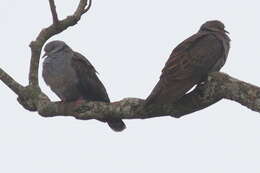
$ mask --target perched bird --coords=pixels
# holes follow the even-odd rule
[[[166,104],[173,103],[177,101],[189,91],[192,87],[206,79],[208,73],[212,72],[219,71],[226,61],[228,54],[230,46],[230,39],[226,33],[228,33],[225,29],[225,27],[223,23],[214,19],[213,21],[208,21],[201,26],[198,32],[182,42],[173,50],[162,71],[159,82],[156,85],[146,100],[146,105],[155,104]]]
[[[45,53],[42,57],[46,57],[43,63],[43,69],[42,74],[43,78],[46,83],[57,96],[64,102],[82,100],[93,101],[110,102],[110,101],[105,88],[97,76],[96,71],[92,64],[81,54],[72,50],[64,41],[50,41],[44,48]],[[115,131],[120,131],[124,130],[126,126],[121,119],[109,118],[110,119],[100,120],[107,122],[110,127]]]

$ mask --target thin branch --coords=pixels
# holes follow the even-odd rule
[[[9,75],[3,70],[0,67],[0,80],[8,86],[12,91],[18,95],[22,95],[20,94],[24,91],[24,87],[18,83]]]
[[[52,15],[53,20],[53,24],[56,25],[58,24],[59,20],[58,21],[58,16],[56,10],[56,8],[54,0],[49,0],[49,3]]]
[[[92,5],[92,0],[89,0],[88,5],[83,12],[83,14],[87,12],[88,12]]]

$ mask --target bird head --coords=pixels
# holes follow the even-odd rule
[[[211,20],[213,21],[208,21],[206,22],[201,26],[199,31],[208,31],[215,32],[228,33],[229,35],[229,32],[225,30],[225,26],[221,21],[215,20]]]
[[[68,45],[64,42],[63,41],[55,40],[56,41],[52,41],[46,44],[44,48],[45,53],[44,54],[42,57],[43,58],[52,54],[54,54],[61,51],[66,49],[70,49]]]

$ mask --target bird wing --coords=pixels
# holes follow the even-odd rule
[[[198,33],[185,40],[174,49],[171,54],[162,71],[159,81],[149,96],[146,100],[146,104],[155,103],[169,103],[176,101],[181,98],[184,94],[203,79],[207,75],[210,70],[217,62],[217,61],[223,57],[223,48],[222,43],[214,34],[208,33]]]
[[[212,67],[217,61],[223,57],[223,48],[222,43],[214,34],[208,33],[198,33],[185,40],[173,50],[169,58],[164,67],[160,78],[170,80],[180,80],[189,78],[198,75],[200,76],[205,73],[209,72]]]
[[[98,78],[96,73],[97,73],[94,67],[93,66],[84,56],[77,52],[74,52],[74,54],[72,60],[72,66],[74,69],[78,77],[79,81],[79,82],[78,86],[83,95],[86,100],[93,101],[97,101],[110,102],[108,95],[104,86]],[[107,118],[103,119],[97,119],[104,122],[107,122],[110,128],[111,128],[115,131],[120,131],[125,130],[126,126],[122,120],[118,118]]]
[[[81,91],[84,98],[84,99],[92,101],[97,101],[110,102],[108,95],[104,86],[97,76],[97,72],[94,67],[84,56],[77,52],[73,52],[73,55],[71,63],[72,63],[72,67],[73,67],[79,80],[78,86],[80,91]]]

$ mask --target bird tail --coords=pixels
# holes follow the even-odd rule
[[[116,119],[115,118],[107,120],[107,122],[110,128],[115,131],[118,132],[123,131],[126,127],[125,123],[120,119]]]
[[[173,85],[165,87],[162,82],[158,82],[157,84],[151,93],[145,101],[145,106],[147,106],[151,104],[170,104],[176,102],[182,97],[186,94],[185,93],[189,91],[199,80],[196,78],[188,78],[190,79],[171,81],[171,84]]]

